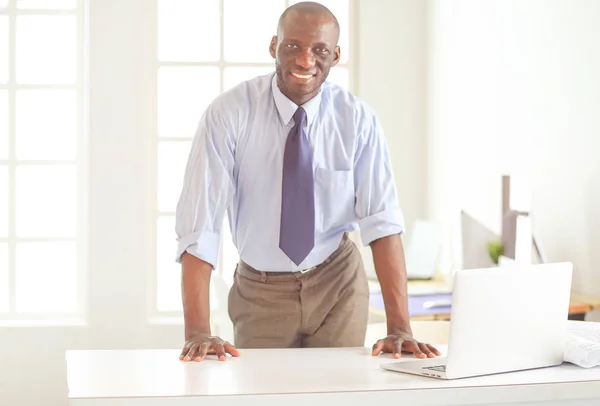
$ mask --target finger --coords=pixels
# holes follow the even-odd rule
[[[195,358],[194,357],[195,361],[202,361],[206,357],[209,346],[209,344],[205,342],[199,346],[199,349]]]
[[[379,355],[382,352],[384,344],[383,340],[379,340],[373,345],[372,350],[372,355],[375,356]]]
[[[223,361],[226,359],[224,345],[220,342],[218,343],[213,344],[213,347],[215,350],[218,360]]]
[[[418,343],[418,346],[421,351],[428,357],[431,358],[435,357],[434,353],[430,350],[427,344],[423,343]]]
[[[184,361],[188,361],[193,360],[198,350],[198,345],[196,344],[192,344],[189,346],[189,350],[188,352],[184,358]]]
[[[235,346],[230,343],[226,341],[224,344],[224,350],[231,355],[235,357],[239,357],[240,355],[239,351]]]
[[[427,346],[432,353],[440,357],[441,353],[438,349],[433,346],[429,344],[427,344]]]
[[[404,340],[400,339],[397,339],[394,343],[394,355],[393,353],[394,358],[400,358],[401,356]]]
[[[413,353],[416,357],[421,358],[425,358],[427,357],[421,350],[415,341],[405,341],[403,349],[406,351]]]
[[[181,360],[183,360],[186,355],[187,355],[189,351],[189,348],[190,347],[186,346],[182,349],[182,351],[179,358]]]

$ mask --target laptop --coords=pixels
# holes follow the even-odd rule
[[[449,339],[446,357],[422,359],[410,359],[380,364],[386,370],[442,379],[456,379],[559,365],[563,362],[573,266],[570,262],[528,265],[515,264],[509,267],[460,270],[455,273],[451,312]]]

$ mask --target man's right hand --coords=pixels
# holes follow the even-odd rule
[[[240,354],[239,351],[230,343],[221,339],[219,336],[197,335],[187,340],[180,356],[180,360],[187,362],[190,361],[202,361],[209,354],[216,354],[219,361],[225,361],[227,353],[237,358]]]

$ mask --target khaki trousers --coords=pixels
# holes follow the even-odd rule
[[[306,347],[363,347],[365,343],[369,302],[369,289],[362,259],[357,247],[346,234],[337,250],[321,264],[314,269],[304,273],[298,272],[261,272],[240,261],[235,271],[234,282],[229,294],[228,306],[229,314],[234,326],[234,344],[239,348],[283,348]]]

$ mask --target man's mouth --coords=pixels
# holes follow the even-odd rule
[[[291,71],[291,75],[297,79],[303,82],[307,82],[311,80],[314,76],[315,75],[309,74],[303,74],[292,72]]]

